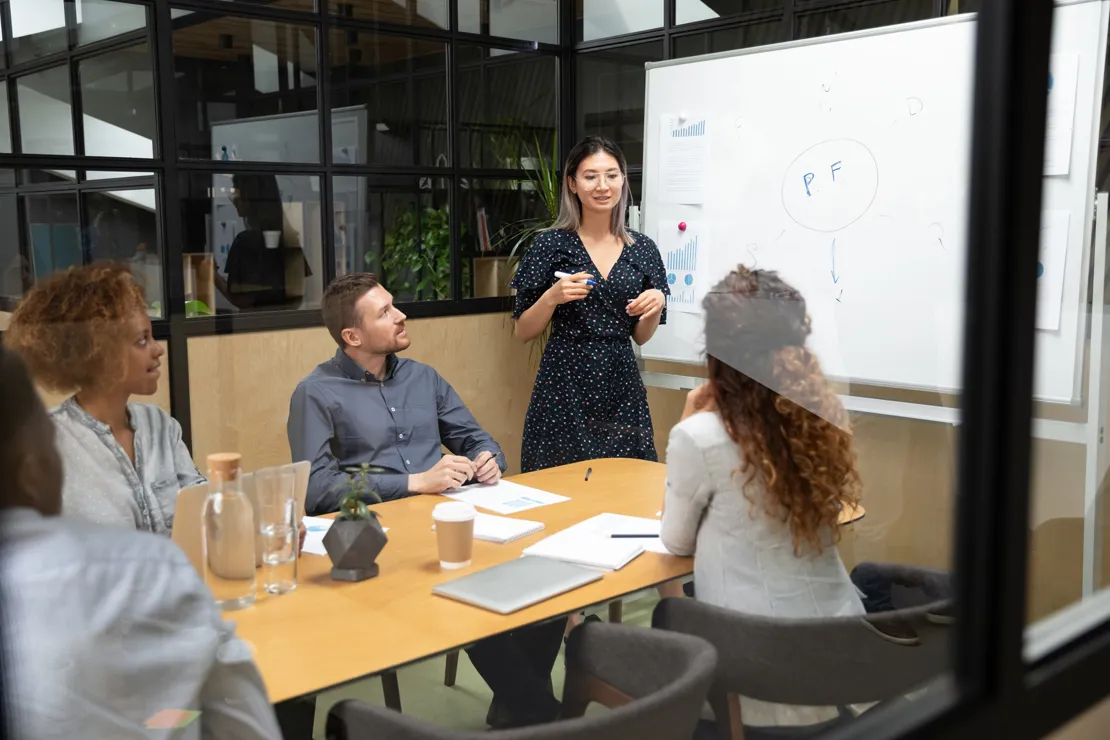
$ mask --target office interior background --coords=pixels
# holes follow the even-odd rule
[[[519,469],[520,435],[538,361],[537,348],[515,341],[508,313],[513,250],[524,227],[551,218],[547,178],[581,135],[604,134],[618,143],[628,159],[632,197],[639,202],[643,167],[645,62],[694,56],[978,11],[979,0],[23,0],[2,0],[0,18],[0,332],[26,289],[53,272],[103,258],[127,261],[146,290],[156,335],[169,352],[157,402],[177,418],[197,461],[216,450],[240,450],[246,470],[289,461],[284,422],[295,383],[336,350],[318,312],[323,287],[335,276],[360,269],[377,272],[410,319],[411,357],[438,367],[505,450],[513,473]],[[956,431],[950,426],[862,414],[854,419],[868,514],[840,543],[846,566],[872,559],[949,569],[953,558]],[[1027,620],[1040,620],[1081,599],[1082,517],[1050,512],[1052,497],[1082,497],[1083,452],[1063,443],[1034,440]],[[279,300],[249,307],[230,305],[214,285],[245,218],[231,198],[232,187],[257,191],[277,205],[268,218],[286,259],[286,294]],[[659,454],[684,405],[682,393],[648,388]],[[1110,117],[1104,98],[1097,183],[1102,190],[1110,173]],[[653,361],[647,369],[681,371]]]

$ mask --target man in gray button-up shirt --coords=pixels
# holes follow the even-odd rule
[[[392,304],[392,296],[367,272],[341,276],[328,287],[323,299],[324,322],[339,346],[336,356],[321,364],[298,385],[292,397],[287,429],[293,460],[309,460],[312,465],[306,503],[310,515],[336,511],[350,475],[345,470],[366,463],[387,472],[371,475],[371,483],[384,501],[415,494],[438,494],[472,480],[484,483],[496,482],[507,465],[499,446],[479,425],[452,387],[430,366],[396,356],[411,344],[405,329],[405,315]],[[444,456],[441,449],[444,445],[452,454]]]

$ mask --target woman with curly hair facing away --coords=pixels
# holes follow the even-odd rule
[[[804,347],[810,328],[804,298],[773,272],[738,267],[704,298],[709,381],[689,394],[682,421],[671,431],[667,456],[668,476],[662,530],[663,543],[675,554],[695,555],[696,598],[723,607],[758,615],[782,617],[822,617],[865,613],[836,549],[840,508],[858,504],[861,484],[845,411],[824,377],[817,359]]]
[[[49,391],[73,394],[51,413],[56,429],[56,441],[64,464],[63,514],[105,524],[116,525],[168,535],[171,530],[176,497],[181,488],[205,482],[182,439],[180,424],[155,405],[129,402],[132,396],[150,396],[157,391],[163,348],[153,339],[143,291],[123,264],[97,263],[59,273],[32,287],[15,312],[5,339],[8,346],[22,356],[37,383]]]

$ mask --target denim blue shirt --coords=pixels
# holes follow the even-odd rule
[[[65,481],[63,491],[63,515],[100,523],[148,531],[168,536],[171,532],[176,498],[182,488],[204,483],[205,479],[197,469],[183,440],[180,425],[164,410],[151,404],[131,403],[126,407],[134,435],[135,463],[131,460],[115,438],[108,425],[94,418],[71,397],[50,413],[56,429],[56,444],[63,462]]]
[[[312,464],[305,508],[310,515],[336,511],[349,477],[345,470],[365,463],[387,471],[370,477],[372,487],[385,501],[409,496],[408,476],[430,470],[442,457],[442,447],[472,460],[485,451],[495,454],[502,472],[507,467],[501,448],[481,427],[451,386],[433,368],[412,360],[389,356],[384,379],[375,377],[339,349],[333,358],[321,364],[297,386],[291,401],[287,429],[293,461],[309,460]]]

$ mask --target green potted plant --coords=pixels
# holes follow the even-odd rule
[[[379,574],[379,567],[375,560],[389,540],[380,522],[378,513],[365,503],[364,497],[380,503],[381,499],[370,483],[369,474],[383,471],[364,463],[359,467],[346,469],[349,474],[346,492],[340,501],[336,519],[323,538],[323,543],[332,563],[331,577],[336,580],[356,582],[375,577]]]
[[[414,301],[451,299],[450,245],[450,213],[447,205],[439,208],[429,207],[407,211],[396,219],[385,237],[383,254],[381,258],[383,283],[396,295]],[[366,260],[368,265],[372,264],[374,256],[367,253]],[[461,225],[461,234],[466,235],[465,225]]]
[[[521,260],[533,243],[537,235],[551,226],[558,214],[560,197],[560,184],[557,164],[557,137],[553,135],[549,157],[544,155],[537,138],[533,137],[534,154],[525,146],[522,161],[527,160],[531,167],[525,170],[530,190],[540,196],[545,210],[541,217],[526,219],[508,225],[501,230],[502,237],[497,243],[498,250],[509,246],[509,276],[514,275]],[[530,354],[533,362],[541,355],[550,333],[550,323],[539,336],[532,341]]]

